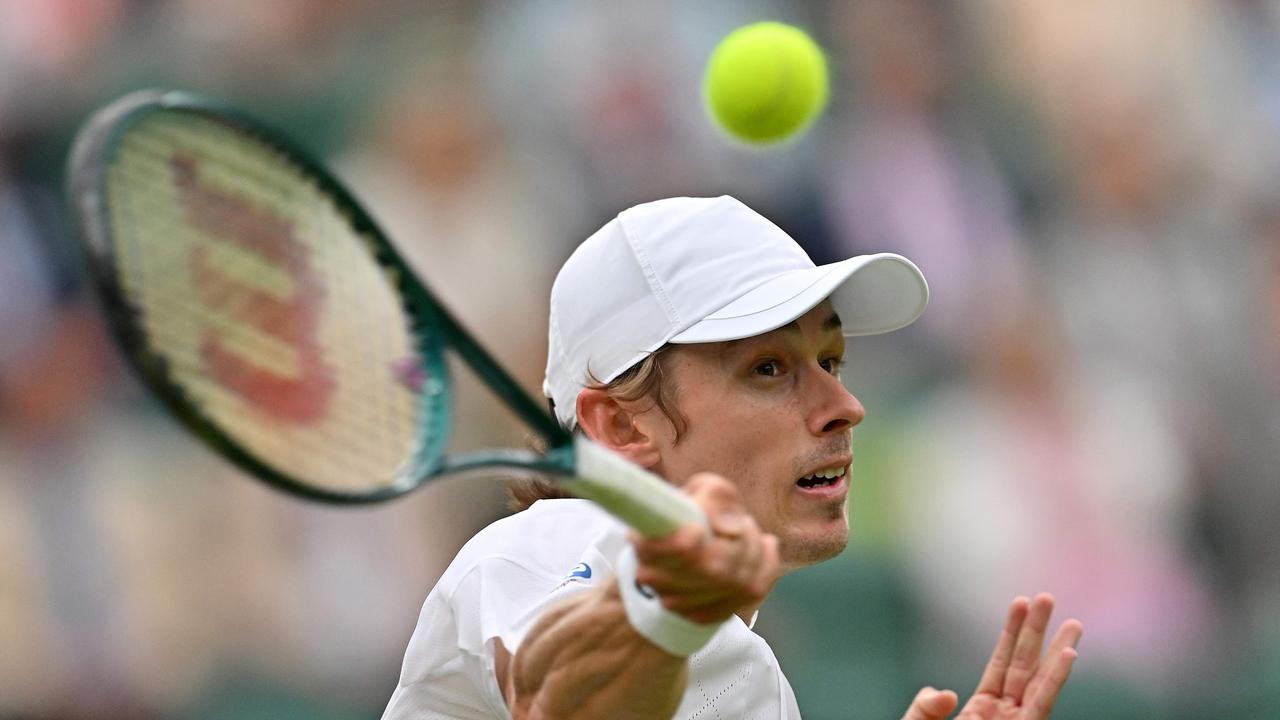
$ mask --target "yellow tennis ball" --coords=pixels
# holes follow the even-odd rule
[[[751,144],[768,144],[788,139],[804,132],[824,108],[828,97],[828,75],[826,61],[822,50],[808,34],[796,27],[777,22],[760,22],[738,28],[722,39],[711,55],[706,68],[703,89],[706,105],[712,118],[730,135]]]

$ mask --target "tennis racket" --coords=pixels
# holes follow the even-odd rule
[[[143,382],[190,431],[253,477],[306,499],[347,505],[394,499],[443,474],[497,466],[535,471],[562,483],[575,495],[594,501],[647,537],[662,536],[683,524],[706,521],[697,504],[665,482],[586,439],[567,432],[487,354],[419,280],[353,196],[318,163],[281,136],[235,108],[185,92],[146,90],[127,95],[96,112],[78,132],[69,160],[69,191],[92,275],[113,337]],[[551,450],[543,454],[517,449],[488,450],[450,456],[445,448],[451,425],[451,386],[444,354],[453,350]]]

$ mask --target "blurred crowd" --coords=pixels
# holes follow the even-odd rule
[[[972,688],[1010,597],[1047,589],[1087,628],[1080,658],[1055,718],[1251,718],[1280,716],[1280,205],[1280,3],[1273,0],[1056,0],[733,2],[302,0],[0,0],[0,718],[373,718],[382,711],[423,598],[462,541],[505,512],[501,485],[474,477],[445,479],[389,506],[349,510],[307,505],[247,480],[180,431],[134,381],[108,339],[78,257],[61,186],[67,143],[92,108],[136,87],[183,87],[230,101],[282,128],[337,169],[439,295],[531,392],[538,392],[545,355],[545,303],[556,268],[579,242],[624,207],[663,196],[734,194],[788,230],[820,262],[864,252],[897,251],[917,261],[932,284],[932,305],[920,323],[895,335],[853,340],[844,380],[869,409],[855,436],[852,545],[841,558],[784,579],[757,626],[777,650],[807,718],[897,718],[920,685]],[[699,70],[717,40],[739,24],[773,18],[809,27],[830,53],[833,103],[810,135],[775,150],[746,149],[726,140],[705,119]],[[519,444],[524,433],[474,382],[461,381],[457,446]]]

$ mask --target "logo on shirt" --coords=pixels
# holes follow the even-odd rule
[[[568,577],[570,579],[574,578],[587,579],[591,578],[592,574],[592,569],[588,564],[580,562],[575,567],[569,574]]]

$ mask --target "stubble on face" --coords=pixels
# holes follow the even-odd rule
[[[679,346],[663,359],[670,362],[666,379],[675,383],[674,405],[688,421],[677,443],[669,423],[662,429],[663,458],[658,471],[677,483],[697,471],[718,472],[739,487],[745,505],[763,529],[779,537],[783,566],[793,569],[828,560],[842,552],[849,540],[846,496],[826,503],[797,494],[795,484],[802,474],[849,453],[850,430],[819,439],[804,429],[805,405],[797,395],[757,388],[749,377],[743,380],[741,357],[726,353],[719,343],[700,346]],[[806,334],[789,335],[783,349],[801,344],[795,351],[810,358],[826,353],[831,333],[818,309],[806,328]],[[749,362],[755,354],[748,341],[738,345]],[[838,340],[839,355],[843,355],[843,337]]]
[[[783,565],[790,569],[797,569],[829,560],[839,555],[846,548],[849,538],[846,503],[842,502],[832,508],[829,516],[833,527],[827,533],[817,536],[788,533],[785,529],[780,537],[780,554]]]

